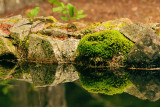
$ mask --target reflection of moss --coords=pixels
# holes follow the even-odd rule
[[[40,86],[47,85],[51,85],[52,84],[54,80],[54,76],[56,71],[57,65],[49,64],[32,64],[31,66],[30,64],[30,69],[33,83],[35,84],[33,85]]]
[[[112,72],[108,71],[107,72],[102,70],[96,69],[85,69],[85,71],[81,72],[80,75],[80,81],[82,84],[83,88],[90,92],[97,93],[101,93],[105,94],[110,95],[121,93],[123,93],[125,89],[126,89],[133,84],[128,80],[128,75],[124,74],[126,75],[116,75]]]
[[[81,40],[79,44],[77,50],[78,48],[78,54],[79,54],[78,58],[82,61],[91,63],[92,60],[94,63],[98,61],[103,62],[107,61],[111,59],[112,59],[113,55],[115,55],[119,53],[120,51],[123,55],[127,55],[127,54],[130,50],[133,45],[133,43],[125,38],[122,34],[115,30],[105,30],[107,31],[103,31],[87,35],[83,38]]]

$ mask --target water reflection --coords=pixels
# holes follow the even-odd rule
[[[8,69],[4,68],[0,70],[5,71],[3,70],[8,71],[4,77],[2,74],[3,78],[4,79],[11,78],[13,79],[26,81],[30,82],[34,84],[34,86],[41,87],[49,86],[53,86],[57,85],[61,83],[67,82],[71,82],[76,80],[79,79],[78,73],[77,72],[73,64],[54,64],[48,63],[44,64],[40,63],[29,63],[25,62],[27,63],[19,63],[16,65],[15,65],[14,69]]]
[[[13,63],[1,62],[0,65],[0,107],[110,107],[121,106],[128,107],[128,106],[132,107],[140,105],[142,106],[151,107],[149,105],[160,106],[160,71],[156,70],[149,71],[141,70],[132,70],[121,68],[117,69],[103,68],[94,68],[82,67],[76,66],[72,64],[53,64],[47,63],[49,64],[31,63]]]
[[[101,93],[109,95],[118,94],[123,93],[126,89],[132,85],[131,80],[130,82],[128,73],[124,72],[124,70],[122,69],[117,69],[116,71],[108,69],[101,69],[87,68],[82,71],[81,70],[80,77],[80,81],[82,84],[83,88],[90,92],[97,93]]]

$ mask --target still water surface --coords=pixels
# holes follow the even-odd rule
[[[51,64],[29,63],[18,63],[4,62],[0,62],[0,107],[160,107],[160,70],[148,70],[150,71],[142,70],[130,70],[122,68],[117,69],[105,68],[93,68],[81,67],[70,64]]]

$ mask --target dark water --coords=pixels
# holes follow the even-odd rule
[[[143,70],[130,70],[122,68],[117,69],[105,68],[93,68],[81,67],[70,64],[55,64],[21,63],[6,62],[2,61],[4,62],[0,62],[0,107],[160,107],[160,71],[156,70],[151,70],[147,71]]]

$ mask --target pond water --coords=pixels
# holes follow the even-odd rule
[[[0,64],[0,107],[160,107],[160,70],[137,70],[120,68],[116,69],[110,68],[92,68],[82,67],[71,64],[53,64],[47,63],[49,64],[31,63],[20,63],[1,61]]]

